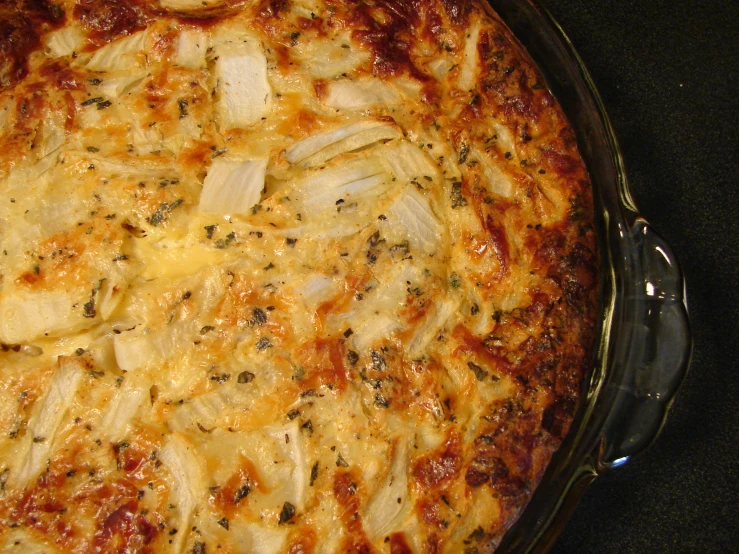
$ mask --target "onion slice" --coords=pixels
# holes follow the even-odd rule
[[[110,43],[96,51],[86,63],[86,69],[96,71],[116,71],[129,70],[143,66],[145,63],[144,51],[148,32],[144,30]]]
[[[193,452],[193,448],[181,434],[173,433],[169,438],[167,443],[159,454],[159,458],[168,468],[172,476],[174,483],[171,493],[173,506],[178,510],[180,529],[187,529],[196,504],[198,489],[203,483],[203,472],[198,460]],[[185,539],[187,533],[179,533],[175,538],[174,552],[182,552],[182,543]]]
[[[22,466],[15,479],[15,483],[21,487],[27,484],[44,470],[52,450],[55,436],[67,411],[73,402],[82,377],[84,373],[82,362],[74,358],[66,357],[58,357],[58,367],[50,382],[47,393],[29,424],[22,449],[26,452]]]
[[[267,164],[267,159],[262,160],[248,160],[243,162],[226,160],[216,160],[209,169],[204,184],[200,199],[200,210],[209,213],[234,214],[246,214],[260,201],[264,183]]]
[[[291,164],[299,164],[306,167],[318,165],[338,155],[358,149],[382,140],[388,140],[400,137],[402,133],[394,124],[375,120],[365,120],[352,123],[311,136],[295,144],[286,150],[286,157]]]
[[[322,97],[322,102],[327,106],[339,109],[361,109],[379,104],[387,105],[396,104],[402,101],[402,96],[393,86],[386,82],[369,78],[352,81],[346,80],[332,81],[328,83],[327,88]]]
[[[364,527],[369,537],[375,540],[397,528],[409,511],[407,474],[409,470],[408,463],[407,438],[400,438],[395,441],[394,453],[392,463],[384,479],[377,489],[376,493],[368,503],[364,517]]]
[[[245,128],[255,124],[268,114],[271,106],[271,89],[267,76],[267,61],[260,43],[252,38],[218,44],[214,49],[216,54],[215,74],[219,84],[219,98],[217,109],[222,130],[236,127]]]
[[[112,443],[118,443],[124,438],[129,429],[129,424],[144,404],[148,396],[152,382],[147,376],[129,373],[124,380],[123,384],[111,400],[105,413],[101,420],[100,428],[105,439]]]
[[[177,54],[175,64],[179,66],[194,69],[201,68],[206,66],[206,52],[208,45],[206,32],[198,29],[186,29],[181,31],[178,40]]]
[[[407,239],[412,247],[428,254],[433,254],[442,237],[443,227],[434,213],[427,198],[417,191],[414,185],[409,184],[395,201],[388,211],[389,213],[386,223],[387,230],[390,234]]]

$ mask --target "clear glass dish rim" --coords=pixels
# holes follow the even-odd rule
[[[497,552],[545,552],[552,546],[588,485],[604,470],[619,466],[651,444],[659,434],[669,408],[688,369],[692,348],[683,275],[676,257],[667,243],[657,234],[640,214],[632,198],[618,140],[597,89],[587,69],[566,34],[550,14],[533,0],[488,0],[490,6],[505,23],[537,65],[577,134],[579,146],[592,178],[601,264],[601,279],[599,299],[599,326],[594,349],[592,371],[584,386],[581,405],[569,433],[551,462],[529,503],[501,541]],[[671,349],[672,355],[665,355],[665,348]]]

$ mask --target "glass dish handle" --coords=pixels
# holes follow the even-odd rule
[[[614,313],[614,325],[620,326],[618,344],[613,345],[611,369],[623,373],[623,378],[611,380],[616,400],[602,430],[602,438],[598,461],[602,468],[616,467],[644,449],[657,437],[678,387],[687,370],[692,346],[691,342],[684,281],[677,259],[668,244],[642,218],[637,218],[630,229],[621,229],[629,237],[632,244],[623,261],[625,265],[622,305]]]

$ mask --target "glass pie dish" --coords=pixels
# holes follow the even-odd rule
[[[592,178],[601,257],[600,320],[591,373],[585,382],[581,406],[569,432],[522,515],[508,531],[496,552],[545,552],[553,544],[586,488],[601,472],[621,465],[646,448],[659,434],[670,405],[689,365],[691,341],[684,283],[679,263],[670,247],[639,213],[632,197],[616,137],[599,95],[582,61],[562,29],[544,9],[530,0],[489,0],[489,4],[505,22],[536,63],[576,132],[580,149]]]

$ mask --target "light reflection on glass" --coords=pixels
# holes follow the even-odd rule
[[[629,456],[626,456],[615,460],[610,466],[611,468],[615,468],[619,467],[629,461]]]
[[[668,265],[671,265],[670,257],[668,255],[660,246],[655,246],[655,250],[660,253]]]

